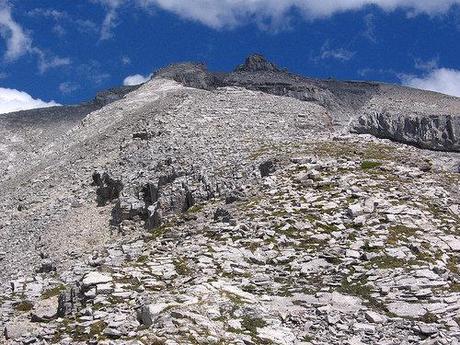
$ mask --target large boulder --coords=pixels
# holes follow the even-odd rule
[[[94,172],[92,176],[93,181],[93,185],[98,187],[97,192],[96,190],[97,196],[97,201],[99,206],[104,206],[109,202],[115,199],[119,198],[120,194],[123,189],[123,185],[121,181],[112,178],[105,171],[102,175],[98,172]]]
[[[56,317],[58,310],[59,305],[58,296],[53,296],[53,297],[40,301],[35,304],[32,312],[31,317],[32,322],[47,322],[51,320]]]
[[[79,289],[75,287],[72,287],[66,291],[61,293],[58,298],[58,302],[57,317],[64,317],[68,315],[72,315],[77,309],[79,305],[79,298],[78,300]]]

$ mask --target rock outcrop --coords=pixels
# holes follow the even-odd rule
[[[429,115],[421,116],[409,114],[404,116],[402,113],[387,112],[362,115],[357,119],[352,128],[353,132],[371,134],[379,138],[390,139],[395,141],[412,145],[425,149],[445,151],[455,151],[460,152],[460,116],[450,115]]]

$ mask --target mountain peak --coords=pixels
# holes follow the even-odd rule
[[[268,61],[263,55],[259,54],[253,54],[247,57],[244,64],[238,66],[235,70],[237,72],[258,72],[260,71],[277,72],[281,70],[274,64]]]

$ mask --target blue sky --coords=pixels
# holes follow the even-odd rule
[[[153,71],[170,63],[182,61],[198,61],[207,63],[211,70],[230,71],[247,56],[254,52],[262,53],[276,63],[294,72],[313,77],[379,81],[404,84],[460,96],[460,0],[186,0],[0,0],[0,112],[58,103],[71,104],[91,99],[98,90],[123,84],[141,82]]]

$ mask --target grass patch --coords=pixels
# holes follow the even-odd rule
[[[244,316],[242,320],[241,325],[253,335],[257,335],[257,328],[262,328],[266,326],[267,325],[266,321],[261,318],[246,316]]]
[[[384,269],[392,269],[404,267],[409,267],[413,265],[419,264],[421,263],[416,260],[408,260],[400,259],[393,257],[385,255],[386,256],[379,256],[374,258],[369,261],[369,265],[374,266],[374,264],[377,268]]]
[[[458,266],[460,264],[459,260],[455,257],[450,257],[447,263],[447,267],[452,273],[456,274],[460,274],[460,272]]]
[[[382,164],[381,162],[369,161],[363,161],[361,164],[361,169],[366,170],[374,169],[381,166]]]
[[[317,223],[318,228],[322,229],[323,231],[320,232],[325,233],[329,233],[333,232],[338,231],[338,229],[335,225],[323,223]]]
[[[138,257],[136,261],[138,263],[144,263],[148,261],[149,257],[148,255],[142,255]]]
[[[147,239],[147,241],[149,241],[157,239],[161,237],[171,228],[173,224],[171,223],[166,223],[156,228],[149,230],[149,236]]]
[[[369,299],[372,292],[371,287],[367,285],[367,281],[363,278],[353,281],[349,281],[346,277],[342,279],[341,284],[338,289],[338,292],[359,297],[365,299]]]
[[[204,205],[200,204],[196,204],[198,205],[195,205],[189,208],[186,212],[188,214],[194,214],[198,213],[204,209]]]
[[[20,302],[14,306],[14,309],[21,312],[27,312],[33,309],[33,304],[29,301],[22,301]]]
[[[393,316],[388,310],[385,305],[373,297],[372,296],[372,288],[367,284],[367,280],[363,277],[356,280],[350,281],[346,277],[342,279],[341,284],[337,290],[339,292],[350,295],[358,297],[364,300],[364,304],[373,309],[383,312],[389,316]]]
[[[57,296],[63,291],[65,290],[65,286],[61,284],[51,289],[47,290],[44,292],[43,292],[42,296],[41,296],[43,300],[49,299],[49,298]]]
[[[183,258],[178,258],[173,261],[173,263],[175,267],[176,272],[180,275],[188,275],[190,272],[187,261]]]
[[[397,225],[389,228],[388,227],[389,234],[387,240],[388,243],[393,245],[397,244],[398,241],[415,235],[418,229],[412,228],[407,227],[402,225]]]
[[[437,323],[439,320],[439,318],[435,315],[429,312],[428,312],[422,316],[419,320],[428,324],[433,323]]]
[[[460,283],[452,283],[449,288],[449,291],[452,292],[460,293]]]
[[[108,324],[101,320],[94,323],[90,326],[90,332],[89,334],[90,338],[95,337],[93,336],[99,335],[104,331]]]

